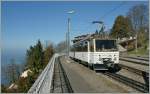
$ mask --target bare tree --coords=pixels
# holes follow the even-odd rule
[[[55,52],[61,52],[65,50],[66,48],[66,42],[64,41],[60,41],[62,42],[58,43],[55,50],[57,51]]]
[[[148,32],[149,21],[147,20],[149,20],[148,17],[149,17],[148,10],[148,6],[143,4],[139,4],[141,5],[137,5],[131,8],[128,13],[127,16],[130,21],[132,25],[132,29],[134,32],[134,36],[136,37],[135,48],[136,46],[136,51],[137,53],[137,48],[140,47],[144,46],[143,44],[147,41],[148,37],[147,39],[148,36],[146,36]]]
[[[128,13],[127,16],[130,20],[133,27],[132,27],[134,31],[138,31],[142,28],[144,28],[148,27],[149,22],[148,21],[148,6],[147,6],[143,4],[139,4],[141,5],[137,5],[131,8]]]
[[[15,59],[11,59],[11,63],[7,65],[9,66],[6,67],[6,73],[7,77],[11,83],[15,82],[18,78],[20,74],[19,67],[19,65],[15,63]]]

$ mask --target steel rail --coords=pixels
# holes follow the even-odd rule
[[[54,69],[53,84],[52,83],[51,93],[73,93],[73,91],[67,76],[66,75],[66,74],[62,66],[60,59],[60,58],[59,56],[56,60],[55,66]]]
[[[138,75],[143,76],[143,74],[146,74],[148,77],[149,73],[145,71],[143,71],[132,67],[126,66],[128,65],[119,64],[120,67],[124,69],[128,70]]]
[[[61,84],[61,92],[64,93],[63,86],[63,81],[62,78],[63,80],[62,75],[65,75],[63,74],[62,73],[62,69],[60,68],[60,64],[58,60],[58,67],[59,73],[59,77]]]
[[[133,80],[122,75],[108,72],[105,72],[104,75],[108,76],[114,79],[127,85],[135,89],[144,93],[148,93],[149,91],[149,87],[146,85],[137,81]]]
[[[139,57],[127,56],[120,56],[122,57],[134,59],[139,60],[145,61],[149,61],[149,58]]]
[[[125,61],[138,64],[149,66],[149,62],[146,62],[146,63],[142,61],[137,61],[137,58],[135,62],[135,60],[127,59],[129,58],[120,57],[119,60]]]
[[[73,90],[70,83],[65,71],[61,63],[60,58],[61,57],[58,57],[58,61],[60,65],[61,71],[62,69],[63,77],[65,78],[65,82],[67,86],[68,91],[69,93],[73,93]]]

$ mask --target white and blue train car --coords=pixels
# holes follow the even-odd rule
[[[82,63],[89,66],[90,67],[95,70],[108,70],[110,68],[115,68],[115,66],[117,66],[119,62],[119,53],[116,41],[115,39],[105,39],[91,38],[93,39],[82,40],[78,42],[73,45],[70,53],[69,54],[70,57],[81,61],[81,63]]]

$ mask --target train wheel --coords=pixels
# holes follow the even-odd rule
[[[91,69],[94,70],[94,65],[92,63]]]
[[[115,63],[114,68],[116,71],[120,71],[121,69],[121,68],[117,63],[116,65]]]
[[[121,70],[121,68],[118,64],[114,64],[112,68],[112,65],[110,68],[109,66],[109,71],[115,73]]]

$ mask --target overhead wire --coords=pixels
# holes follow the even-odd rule
[[[117,10],[127,3],[126,1],[122,1],[118,6],[116,6],[110,10],[106,12],[103,16],[100,17],[100,21],[104,21],[105,18],[109,16],[110,16],[111,13]],[[106,23],[105,24],[106,26]]]
[[[99,21],[103,21],[102,20],[103,19],[109,16],[108,14],[110,14],[118,9],[122,6],[126,4],[126,1],[122,1],[117,7],[115,7],[107,12],[102,16],[99,18],[102,19]],[[89,34],[91,29],[92,31],[92,29],[88,27],[91,27],[92,22],[91,20],[91,24],[90,24],[84,27],[87,27],[85,28],[87,33],[88,30]],[[76,30],[74,27],[73,31],[76,31],[77,27]],[[84,24],[81,22],[80,22],[80,23]],[[93,27],[93,26],[92,25],[92,27]],[[77,29],[77,31],[78,31],[78,30]],[[84,31],[84,30],[83,29],[83,31]],[[80,34],[81,34],[81,33],[80,32]]]
[[[126,1],[121,1],[123,2],[118,5],[120,6],[114,7],[114,8],[110,10],[101,17],[99,18],[102,19],[103,19],[107,17],[108,16],[110,16],[107,14],[110,14],[118,9],[122,6],[126,4]]]

